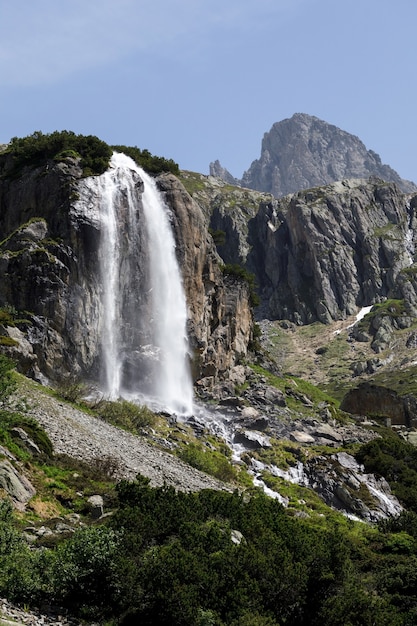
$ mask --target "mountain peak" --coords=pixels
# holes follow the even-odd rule
[[[401,178],[399,174],[388,165],[383,164],[379,155],[368,149],[358,137],[314,116],[304,113],[295,113],[292,117],[273,124],[269,132],[265,133],[262,142],[260,159],[254,160],[239,182],[243,186],[269,193],[279,197],[305,189],[351,178],[367,179],[371,176],[376,176],[384,180],[396,183],[403,192],[410,193],[417,189],[415,184]]]

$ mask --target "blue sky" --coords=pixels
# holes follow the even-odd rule
[[[64,129],[97,136],[111,144],[136,145],[177,161],[181,168],[208,174],[209,162],[218,159],[238,178],[260,154],[262,136],[273,124],[298,112],[313,114],[357,136],[405,178],[417,181],[417,97],[415,32],[417,20],[417,0],[204,0],[0,0],[0,143],[39,130],[45,133]]]

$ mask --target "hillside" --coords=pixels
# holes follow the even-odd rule
[[[412,624],[417,602],[406,581],[417,557],[417,449],[413,445],[417,420],[416,365],[415,197],[380,179],[354,179],[316,187],[280,198],[192,172],[155,172],[151,180],[131,157],[114,157],[108,146],[69,134],[72,150],[64,150],[67,134],[22,140],[17,153],[7,148],[0,160],[1,239],[0,244],[0,487],[0,593],[16,603],[57,607],[87,621],[120,624],[312,625],[361,624],[376,619],[379,624]],[[176,249],[160,294],[154,267],[164,265],[169,249]],[[161,249],[149,224],[160,209],[170,218],[153,229],[164,236]],[[168,293],[180,267],[182,289]],[[82,165],[87,145],[89,164],[101,169],[93,174]],[[171,318],[182,318],[187,310],[186,326],[171,326]],[[171,352],[171,334],[180,337],[179,348]],[[159,335],[161,317],[170,329]],[[396,587],[396,570],[406,573]]]

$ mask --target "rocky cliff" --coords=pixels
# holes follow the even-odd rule
[[[98,265],[98,252],[101,234],[94,194],[87,178],[83,178],[78,159],[69,157],[58,162],[50,160],[41,166],[27,168],[17,176],[10,175],[7,156],[3,156],[1,164],[0,199],[1,208],[0,225],[0,304],[9,314],[3,314],[2,337],[3,349],[18,357],[24,372],[54,380],[66,374],[95,378],[99,370],[100,350],[101,289]],[[220,377],[245,354],[252,330],[252,317],[247,286],[240,281],[230,282],[222,273],[221,264],[200,209],[174,176],[164,174],[157,181],[170,207],[189,310],[189,331],[193,354],[193,369],[195,378],[209,376]],[[139,229],[137,271],[133,280],[138,281],[147,273],[141,267],[141,241],[143,229]],[[121,230],[126,209],[120,206],[119,215]],[[141,194],[141,186],[139,180],[136,193]],[[121,280],[128,280],[129,276],[121,276]],[[80,210],[80,197],[84,206]]]
[[[239,263],[255,274],[262,305],[258,311],[258,316],[273,319],[287,319],[300,324],[306,324],[317,320],[326,323],[332,320],[343,319],[364,307],[391,297],[405,300],[407,314],[416,316],[416,293],[414,257],[415,251],[415,196],[402,193],[396,185],[376,178],[348,180],[310,189],[277,200],[270,195],[231,186],[209,176],[191,180],[191,174],[183,174],[185,184],[204,207],[212,232],[217,240],[218,252],[226,263]]]
[[[372,179],[368,181],[353,180],[308,190],[269,204],[263,204],[249,227],[249,240],[252,245],[251,261],[263,291],[268,313],[273,318],[287,318],[299,323],[308,323],[317,320],[324,322],[345,317],[356,312],[358,308],[370,305],[387,297],[393,297],[398,288],[397,282],[402,270],[412,267],[414,262],[415,236],[414,212],[410,207],[408,200],[395,185]]]
[[[373,150],[368,150],[359,138],[313,116],[297,113],[290,118],[275,123],[269,132],[263,136],[260,158],[253,162],[240,181],[234,178],[216,161],[210,165],[210,173],[214,176],[218,176],[230,183],[269,193],[279,197],[304,189],[323,185],[348,178],[366,178],[376,176],[384,180],[397,183],[401,190],[408,193],[416,190],[416,185],[409,181],[404,180],[389,166],[382,163],[380,157]]]

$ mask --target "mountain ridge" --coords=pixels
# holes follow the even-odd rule
[[[402,179],[398,173],[388,165],[383,164],[379,155],[372,150],[368,150],[358,137],[320,119],[304,113],[295,113],[292,117],[273,124],[270,130],[263,135],[260,158],[253,161],[249,168],[244,172],[241,179],[235,178],[217,161],[210,164],[210,174],[221,178],[229,183],[273,194],[277,198],[301,190],[351,178],[365,178],[376,176],[389,182],[395,182],[404,193],[411,193],[417,190],[415,183]]]

